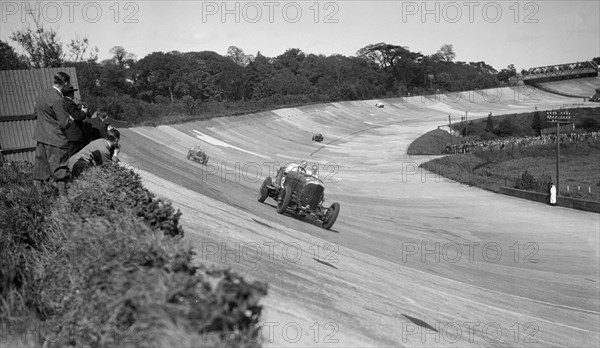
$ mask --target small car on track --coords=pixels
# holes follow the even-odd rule
[[[200,146],[201,145],[197,145],[194,147],[189,149],[187,156],[187,160],[192,160],[200,163],[204,165],[206,165],[208,161],[209,157],[206,153]]]
[[[312,138],[312,141],[320,142],[324,141],[322,140],[324,139],[322,134],[320,133],[315,134]]]

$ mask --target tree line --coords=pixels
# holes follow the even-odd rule
[[[55,31],[37,24],[36,29],[25,29],[14,33],[9,37],[26,53],[20,56],[8,43],[0,41],[0,69],[20,69],[67,66],[76,67],[82,98],[91,105],[108,107],[114,117],[135,123],[171,114],[205,117],[250,112],[289,105],[346,100],[359,100],[493,88],[501,85],[505,75],[484,62],[467,62],[454,61],[456,55],[451,44],[443,45],[435,54],[427,55],[411,51],[408,47],[384,43],[371,44],[359,49],[354,56],[334,55],[329,56],[307,53],[297,48],[291,48],[276,57],[267,57],[258,52],[254,55],[246,54],[241,48],[230,46],[225,56],[209,51],[185,52],[153,52],[140,59],[119,45],[110,50],[112,58],[99,62],[97,48],[90,48],[87,38],[74,39],[64,48]]]

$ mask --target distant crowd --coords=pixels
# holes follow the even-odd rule
[[[120,133],[108,123],[108,113],[106,109],[98,109],[94,114],[90,114],[87,105],[79,104],[74,100],[74,92],[78,90],[70,84],[70,76],[63,72],[58,72],[53,78],[53,85],[43,90],[37,98],[35,109],[37,120],[34,132],[33,139],[36,143],[33,183],[39,194],[43,189],[42,183],[51,180],[57,183],[60,195],[66,195],[66,184],[70,179],[79,175],[86,169],[110,161],[118,161]]]
[[[527,72],[526,76],[533,76],[550,74],[567,73],[565,74],[574,73],[578,73],[584,71],[594,71],[597,69],[592,62],[577,62],[579,63],[566,64],[549,66],[533,68],[530,68]]]
[[[486,141],[465,141],[454,144],[450,144],[446,146],[445,153],[450,154],[456,154],[471,153],[481,151],[512,150],[526,147],[551,144],[556,144],[556,134],[548,134],[546,135],[536,136],[514,137],[490,140]],[[561,139],[561,143],[568,143],[593,139],[600,139],[600,132],[592,132],[570,133],[560,134]]]

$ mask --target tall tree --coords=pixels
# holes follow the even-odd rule
[[[541,135],[541,130],[543,127],[543,121],[540,112],[536,109],[534,112],[533,116],[533,120],[531,126],[531,127],[534,131],[535,129],[536,135]]]
[[[69,53],[65,54],[62,43],[56,30],[52,28],[46,28],[42,23],[42,19],[43,11],[38,11],[32,10],[28,2],[25,6],[25,11],[29,16],[26,17],[28,20],[26,28],[16,31],[11,34],[10,39],[16,42],[25,51],[28,64],[34,68],[60,67],[68,62],[73,63],[81,62],[85,60],[93,62],[97,61],[97,48],[92,49],[88,58],[84,58],[89,47],[89,43],[87,37],[72,39],[68,45]]]
[[[119,66],[122,66],[131,61],[135,61],[136,57],[135,54],[127,52],[127,50],[121,46],[113,46],[109,51],[109,53],[113,54],[113,58],[112,59],[115,64]]]
[[[25,69],[29,68],[26,58],[16,52],[12,46],[5,42],[0,40],[0,70],[12,70]]]
[[[73,63],[76,63],[85,61],[90,62],[96,62],[98,58],[98,48],[94,47],[89,53],[88,57],[86,59],[85,55],[89,47],[89,42],[87,37],[80,38],[78,35],[75,39],[71,39],[70,43],[68,44],[69,52],[68,57],[66,57],[66,60]]]
[[[494,133],[493,132],[494,130],[494,125],[492,115],[492,113],[489,113],[489,114],[486,121],[486,126],[485,131]]]
[[[393,68],[398,61],[404,57],[414,59],[407,47],[382,43],[378,43],[365,46],[358,51],[356,55],[365,59],[376,62],[384,69],[389,68]]]
[[[39,20],[34,17],[34,22],[36,26],[35,30],[29,27],[15,32],[9,38],[18,43],[26,53],[28,61],[31,67],[37,68],[60,67],[64,61],[63,48],[57,33],[53,28],[47,29],[40,24]]]
[[[247,66],[250,61],[252,60],[252,56],[250,55],[246,55],[243,50],[235,46],[229,46],[228,50],[227,51],[227,57],[228,57],[236,64],[243,67]]]
[[[300,71],[301,66],[305,58],[305,54],[301,50],[296,48],[285,50],[287,51],[280,55],[281,56],[276,57],[273,64],[276,69],[287,69],[295,75],[297,75]]]
[[[453,49],[453,45],[449,44],[445,44],[441,46],[440,50],[437,51],[437,53],[443,60],[447,62],[451,62],[455,59],[456,55]]]

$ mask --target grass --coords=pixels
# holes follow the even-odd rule
[[[257,347],[261,345],[259,322],[262,310],[259,301],[267,292],[266,284],[248,282],[226,269],[210,269],[192,264],[194,253],[182,240],[183,230],[179,224],[180,213],[145,189],[136,173],[114,165],[91,169],[68,187],[68,197],[59,197],[51,185],[41,197],[31,190],[31,168],[17,165],[0,167],[2,209],[0,266],[1,302],[0,315],[3,344],[52,347],[81,346],[107,347],[126,346],[160,347],[164,346],[235,347]],[[29,330],[26,338],[15,328],[44,328],[40,330]]]
[[[532,127],[534,116],[534,112],[526,112],[528,113],[507,114],[492,117],[494,129],[494,132],[498,132],[500,125],[503,121],[509,121],[511,133],[506,135],[518,137],[527,136],[533,136],[537,134]],[[489,140],[502,138],[502,136],[486,131],[487,122],[487,118],[482,118],[472,121],[468,121],[467,127],[469,136],[461,140]],[[585,119],[592,118],[600,123],[600,106],[593,108],[568,108],[571,115],[570,120],[575,124],[578,129]],[[545,122],[546,111],[540,111],[539,113],[542,123],[542,128],[546,128],[555,127],[555,124]],[[460,133],[465,127],[465,123],[454,123],[451,128]]]
[[[544,145],[513,150],[487,151],[466,154],[450,155],[424,163],[422,167],[430,171],[459,182],[497,192],[502,186],[514,187],[525,171],[531,174],[539,184],[536,189],[542,192],[547,192],[547,183],[556,177],[556,145]],[[579,199],[600,201],[600,140],[589,140],[589,141],[561,144],[560,175],[560,195]]]
[[[430,171],[459,182],[496,192],[503,186],[512,187],[522,186],[521,177],[526,170],[534,179],[530,189],[547,193],[548,183],[553,180],[556,185],[556,145],[544,145],[508,150],[482,151],[465,154],[450,155],[424,163],[420,166]],[[600,139],[591,139],[583,141],[561,144],[559,195],[585,200],[600,201]],[[450,133],[438,129],[427,133],[415,140],[409,147],[408,155],[443,155],[446,147],[451,141]],[[504,121],[504,130],[511,130],[510,138],[536,135],[532,128],[533,113],[493,116],[494,130]],[[454,142],[502,139],[496,132],[485,131],[487,118],[468,122],[469,137],[454,137]],[[600,123],[600,108],[570,108],[571,119],[576,125],[589,127],[590,121],[594,128],[587,131],[598,131],[597,127]],[[462,131],[464,124],[454,124],[453,128],[458,132]],[[540,115],[546,115],[542,111]]]

